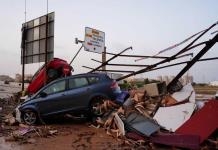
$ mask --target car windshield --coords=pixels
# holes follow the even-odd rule
[[[41,68],[44,68],[45,64],[43,64],[37,71],[33,76],[31,81],[36,80],[34,79],[38,76],[39,72],[43,69]]]

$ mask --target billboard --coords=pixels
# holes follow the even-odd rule
[[[28,64],[40,62],[45,62],[46,50],[47,52],[47,59],[48,61],[53,58],[54,50],[54,12],[48,14],[32,20],[22,24],[22,33],[21,52],[21,64],[23,64],[23,57],[24,59],[24,64]]]
[[[105,43],[105,33],[103,32],[92,28],[86,27],[85,30],[85,39],[83,45],[85,50],[88,51],[92,52],[101,53],[104,51]]]

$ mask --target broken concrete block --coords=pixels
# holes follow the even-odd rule
[[[32,138],[28,139],[27,138],[27,143],[31,144],[35,144],[36,142],[36,140]]]
[[[24,128],[29,128],[31,126],[24,124],[20,123],[19,126],[19,127]]]
[[[166,85],[166,83],[164,82],[159,82],[161,83],[156,83],[146,84],[144,87],[144,88],[146,91],[148,95],[149,96],[153,97],[165,94],[167,90]]]
[[[9,126],[10,125],[11,126],[15,124],[16,122],[15,118],[14,117],[10,117],[10,119],[9,117],[7,121],[9,122],[7,122]]]
[[[3,117],[5,118],[4,121],[5,123],[9,125],[14,125],[16,123],[16,119],[14,118],[12,114],[9,114]]]
[[[12,142],[16,141],[14,137],[12,136],[8,136],[10,137],[5,137],[5,141],[8,142]]]
[[[49,134],[52,135],[56,135],[58,132],[58,130],[49,130]]]

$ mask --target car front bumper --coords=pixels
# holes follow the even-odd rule
[[[18,105],[15,110],[15,119],[19,122],[21,122],[21,113],[19,109],[20,105]]]

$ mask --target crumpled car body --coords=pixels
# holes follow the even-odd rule
[[[70,76],[71,74],[72,68],[67,62],[67,61],[57,58],[53,58],[52,60],[47,63],[47,73],[46,70],[45,65],[44,65],[40,68],[39,69],[34,75],[27,89],[27,93],[30,95],[34,94],[35,93],[40,89],[46,84],[60,77],[66,76]]]
[[[62,114],[70,112],[89,112],[91,104],[100,98],[105,100],[110,99],[115,99],[116,97],[121,91],[118,85],[114,80],[109,78],[106,74],[90,73],[74,75],[55,80],[39,90],[38,92],[27,99],[22,103],[18,107],[16,111],[19,110],[20,112],[20,117],[24,120],[24,115],[27,111],[30,112],[30,111],[41,117],[47,117],[58,114]]]

